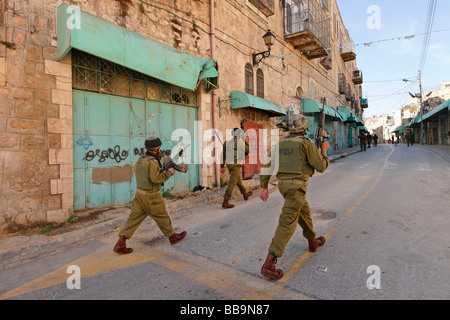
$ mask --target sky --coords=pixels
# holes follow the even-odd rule
[[[430,0],[337,0],[343,21],[355,45],[357,57],[356,62],[358,67],[363,73],[362,91],[364,96],[368,98],[369,107],[364,110],[364,118],[386,114],[393,115],[393,111],[410,103],[411,98],[408,92],[414,93],[419,91],[418,73],[421,69],[422,91],[439,89],[443,81],[450,80],[450,0],[438,0],[435,12],[424,66],[421,68],[425,35],[418,35],[426,32],[429,3]],[[401,37],[401,40],[379,41]],[[405,78],[412,81],[407,82],[401,81]]]

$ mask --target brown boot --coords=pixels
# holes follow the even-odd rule
[[[175,233],[170,236],[169,239],[169,240],[171,244],[175,244],[179,242],[184,239],[184,237],[188,234],[186,233],[188,232],[184,231],[180,233],[179,234]]]
[[[244,200],[248,200],[248,198],[252,195],[252,191],[248,192],[247,192],[243,194]]]
[[[321,236],[315,239],[308,239],[309,247],[309,251],[312,252],[316,252],[318,247],[323,246],[326,240],[323,236]]]
[[[270,254],[269,253],[264,264],[261,269],[261,274],[265,277],[269,279],[278,280],[282,278],[284,274],[284,272],[280,269],[276,269],[275,265],[277,262],[277,257],[274,256]]]
[[[121,254],[128,254],[132,252],[134,250],[131,248],[127,248],[126,245],[126,238],[123,236],[121,236],[115,246],[113,250],[115,252]]]
[[[222,207],[226,209],[231,208],[235,207],[234,206],[234,205],[229,203],[228,200],[224,200],[222,204]]]

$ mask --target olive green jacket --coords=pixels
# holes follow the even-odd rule
[[[138,189],[149,191],[159,191],[163,183],[169,179],[173,174],[172,172],[168,170],[161,172],[162,166],[156,157],[143,154],[138,160],[135,165],[135,170],[137,186]]]
[[[301,145],[302,151],[299,153],[301,158],[297,160],[302,162],[303,172],[278,172],[276,176],[278,180],[295,179],[307,181],[314,174],[314,170],[319,172],[323,172],[329,167],[329,161],[326,151],[319,151],[319,150],[311,139],[303,137]],[[267,189],[271,175],[260,175],[260,187],[263,189]],[[293,140],[298,140],[299,135],[292,134],[280,140],[279,144],[284,140],[290,139]],[[276,159],[277,158],[272,157],[270,162],[263,167],[269,168]],[[278,151],[282,153],[282,150]]]
[[[242,165],[242,164],[245,160],[245,155],[246,157],[249,153],[249,143],[247,142],[241,141],[243,140],[234,139],[233,157],[232,159],[227,158],[231,155],[227,155],[227,144],[229,144],[233,143],[233,140],[225,141],[223,145],[222,158],[222,162],[221,167],[223,167],[227,164],[237,164]]]

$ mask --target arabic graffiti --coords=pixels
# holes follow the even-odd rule
[[[128,150],[121,150],[119,145],[117,145],[113,148],[115,149],[109,148],[106,150],[102,150],[96,149],[95,151],[93,150],[86,152],[85,159],[87,161],[91,161],[96,157],[98,157],[98,162],[103,162],[107,160],[108,159],[112,159],[116,161],[118,163],[124,160],[128,157],[129,153]]]

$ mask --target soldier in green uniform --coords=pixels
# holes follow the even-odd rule
[[[274,162],[278,162],[277,178],[279,190],[285,200],[279,220],[278,226],[273,237],[266,260],[261,269],[261,274],[268,279],[278,280],[284,275],[283,271],[275,267],[278,258],[282,256],[286,246],[295,231],[298,223],[303,230],[303,235],[308,241],[310,252],[314,252],[326,242],[323,236],[317,238],[313,226],[310,207],[306,199],[307,183],[315,171],[324,172],[330,163],[326,152],[329,147],[329,143],[325,141],[320,145],[321,151],[320,153],[313,141],[304,136],[308,127],[308,120],[302,115],[294,115],[290,121],[289,129],[290,135],[280,140],[270,164],[274,167]],[[261,190],[260,199],[266,202],[268,198],[268,183],[271,175],[267,172],[262,173],[260,183]],[[278,153],[278,160],[275,158]]]
[[[378,138],[377,134],[374,134],[373,136],[374,146],[376,147],[378,142]]]
[[[119,239],[113,250],[117,253],[127,254],[133,252],[132,248],[126,248],[126,240],[130,239],[138,227],[147,216],[150,216],[156,223],[163,234],[168,237],[171,244],[174,244],[182,240],[187,235],[186,231],[179,233],[175,233],[162,196],[160,192],[161,185],[173,175],[174,169],[171,168],[165,171],[161,171],[162,169],[160,148],[162,144],[161,140],[157,137],[151,136],[146,139],[145,143],[146,153],[139,158],[135,166],[135,170],[137,186],[135,197],[132,204],[131,213],[123,228],[119,234]]]
[[[367,138],[364,132],[361,131],[358,137],[360,141],[361,152],[364,151],[366,151],[366,148]]]
[[[243,133],[241,129],[237,128],[233,128],[233,138],[223,144],[223,159],[221,171],[223,174],[225,164],[229,172],[230,177],[227,190],[225,191],[222,207],[227,209],[235,207],[233,206],[235,205],[228,203],[232,196],[232,193],[236,186],[238,187],[244,198],[246,201],[252,195],[252,191],[248,192],[242,182],[242,172],[241,174],[242,163],[247,155],[249,154],[249,143],[243,141],[242,137]]]
[[[367,136],[367,142],[368,148],[370,148],[372,143],[372,134],[371,136],[370,132],[368,132],[366,138]]]

